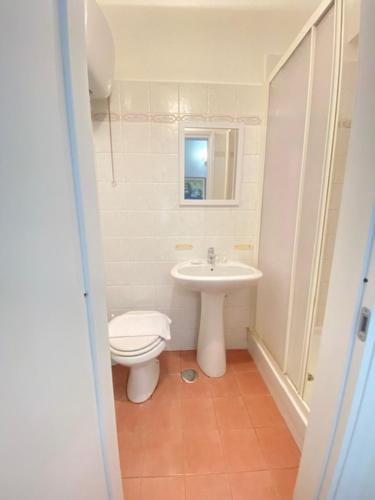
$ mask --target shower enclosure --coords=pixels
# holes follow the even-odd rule
[[[263,197],[259,247],[259,267],[264,275],[258,286],[256,327],[250,342],[250,348],[254,356],[266,367],[264,373],[285,412],[297,440],[301,443],[307,418],[319,346],[320,333],[324,318],[324,310],[344,173],[345,159],[350,127],[350,110],[353,97],[353,74],[356,42],[349,32],[345,19],[345,6],[341,0],[323,2],[269,77],[267,125],[264,159]],[[346,60],[349,52],[350,65]]]

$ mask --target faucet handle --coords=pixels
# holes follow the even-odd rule
[[[214,247],[209,247],[208,250],[208,254],[210,255],[214,255],[215,253],[215,251]]]

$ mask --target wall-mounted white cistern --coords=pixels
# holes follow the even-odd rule
[[[226,357],[224,331],[223,310],[225,295],[229,290],[247,287],[262,277],[262,272],[244,263],[229,261],[222,263],[216,263],[215,249],[209,248],[207,262],[200,260],[189,261],[177,264],[171,271],[172,277],[181,285],[194,291],[201,293],[201,314],[197,353],[197,360],[202,370],[210,377],[219,377],[224,375],[226,370]]]

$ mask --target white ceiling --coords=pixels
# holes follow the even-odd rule
[[[97,0],[98,4],[103,5],[141,6],[166,7],[190,7],[213,8],[261,10],[309,10],[313,9],[319,5],[320,0]]]

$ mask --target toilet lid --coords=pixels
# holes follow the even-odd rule
[[[149,351],[155,347],[160,343],[162,339],[156,336],[140,336],[138,337],[121,337],[109,338],[109,342],[112,349],[120,352],[124,355],[128,354],[131,355],[139,355]]]
[[[117,351],[119,355],[137,356],[148,352],[158,345],[163,339],[158,335],[145,335],[144,330],[140,331],[134,331],[131,325],[134,326],[134,317],[140,316],[139,317],[153,314],[153,312],[143,311],[129,312],[116,317],[110,321],[108,326],[109,332],[109,342],[112,351]],[[148,322],[143,322],[143,327],[145,325],[145,329],[153,332],[152,323],[148,328]]]

